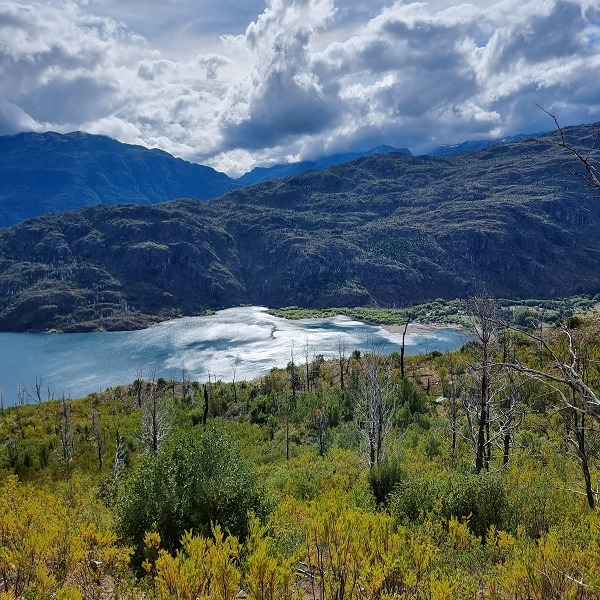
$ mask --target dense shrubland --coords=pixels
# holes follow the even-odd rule
[[[324,318],[343,315],[367,322],[394,325],[403,325],[408,317],[421,323],[464,324],[471,320],[466,300],[457,299],[451,300],[439,298],[429,302],[402,308],[376,307],[343,307],[320,309],[310,309],[293,306],[270,310],[273,315],[289,319]],[[553,299],[498,299],[497,304],[504,320],[517,326],[535,328],[541,322],[553,322],[593,311],[600,301],[600,295],[584,295]]]
[[[323,361],[316,347],[308,365],[293,362],[257,381],[200,385],[180,373],[167,380],[141,376],[134,383],[80,399],[29,404],[24,401],[0,414],[0,598],[128,598],[285,599],[600,598],[600,518],[598,511],[600,440],[600,322],[584,317],[527,333],[501,328],[494,312],[479,311],[474,322],[480,329],[486,318],[492,334],[451,353],[406,357],[405,378],[401,377],[400,356],[363,355],[341,347],[337,360]]]

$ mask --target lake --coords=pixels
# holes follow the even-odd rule
[[[315,354],[334,357],[342,343],[348,355],[355,349],[373,348],[385,354],[400,351],[401,334],[391,333],[382,327],[367,324],[342,316],[325,319],[286,320],[269,315],[264,307],[243,307],[224,310],[210,316],[182,318],[161,323],[140,331],[58,334],[0,333],[0,388],[3,392],[5,407],[16,403],[18,385],[32,392],[37,378],[43,381],[43,398],[47,398],[47,389],[55,398],[64,395],[78,397],[119,384],[130,383],[141,375],[145,378],[158,377],[181,379],[183,370],[189,380],[207,381],[208,377],[231,381],[235,372],[236,380],[249,380],[265,374],[274,367],[285,367],[293,353],[297,363],[305,362],[306,346],[311,360]],[[406,354],[419,354],[436,350],[444,352],[458,348],[466,342],[467,336],[460,329],[421,327],[406,336]]]

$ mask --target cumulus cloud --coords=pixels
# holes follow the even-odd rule
[[[400,142],[415,151],[425,151],[436,143],[457,142],[468,138],[500,135],[549,128],[545,115],[536,107],[536,103],[551,107],[561,103],[573,105],[584,89],[586,98],[595,100],[580,111],[583,120],[600,116],[600,81],[596,75],[600,48],[597,37],[598,10],[582,2],[562,0],[542,3],[506,0],[489,4],[485,9],[472,5],[433,8],[429,3],[396,3],[383,11],[348,40],[331,44],[317,60],[317,71],[322,79],[338,81],[352,114],[342,135],[350,141],[362,137],[364,129],[384,128]],[[574,78],[577,86],[568,82]]]
[[[310,159],[326,153],[362,150],[383,143],[423,152],[438,144],[544,130],[553,127],[536,103],[557,112],[563,124],[600,120],[600,9],[593,0],[491,0],[486,3],[460,4],[452,0],[389,3],[382,0],[250,0],[242,6],[233,0],[207,0],[208,10],[199,10],[195,3],[151,0],[124,3],[113,0],[56,0],[50,3],[0,1],[0,135],[23,130],[85,130],[166,150],[187,159],[208,164],[237,175],[256,165],[294,159]]]
[[[18,106],[0,98],[0,135],[11,135],[23,131],[35,130],[37,126],[36,122],[22,109]]]
[[[224,113],[221,124],[225,149],[233,148],[256,149],[283,145],[293,136],[314,135],[335,126],[338,114],[336,107],[338,100],[327,93],[312,67],[311,38],[333,18],[335,11],[332,0],[272,0],[260,18],[249,26],[243,40],[253,57],[253,72],[241,81],[228,100],[236,106],[237,110]]]

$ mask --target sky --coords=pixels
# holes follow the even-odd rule
[[[562,125],[600,121],[600,5],[597,0],[491,0],[461,4],[452,0],[420,2],[373,0],[55,0],[43,2],[0,1],[0,136],[25,131],[83,131],[111,136],[119,141],[158,148],[190,161],[205,164],[236,177],[256,166],[310,159],[342,152],[361,152],[384,143],[420,154],[442,144],[552,130],[555,124],[537,105],[555,114]]]

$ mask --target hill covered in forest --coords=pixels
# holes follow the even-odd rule
[[[412,157],[397,153],[374,155],[319,171],[242,188],[209,203],[188,199],[148,206],[96,206],[28,221],[0,233],[0,329],[27,330],[140,327],[155,319],[248,303],[274,307],[290,305],[313,307],[374,305],[399,306],[433,299],[463,297],[485,287],[492,295],[506,297],[549,297],[598,292],[600,288],[600,199],[564,166],[568,156],[549,139],[521,140],[461,154],[441,157]],[[565,129],[568,139],[579,147],[589,149],[597,124]]]
[[[121,143],[108,137],[77,132],[64,134],[50,133],[23,133],[12,136],[0,136],[0,227],[7,227],[28,218],[98,204],[114,205],[126,202],[142,204],[149,204],[189,196],[205,199],[219,196],[240,186],[226,175],[208,167],[187,162],[160,150],[152,150],[139,146]]]

